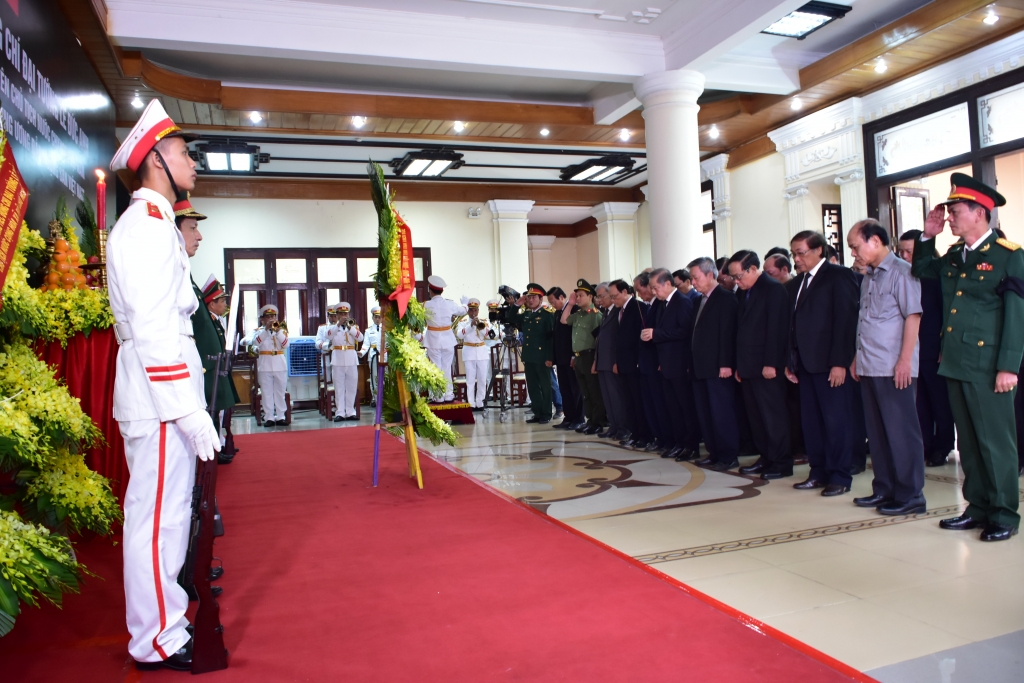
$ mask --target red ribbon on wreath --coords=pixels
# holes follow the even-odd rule
[[[396,210],[395,217],[397,222],[400,258],[400,264],[399,283],[388,299],[397,303],[399,319],[405,316],[408,302],[415,289],[415,268],[411,235],[411,230]]]

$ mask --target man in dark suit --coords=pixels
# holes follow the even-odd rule
[[[760,474],[765,481],[793,475],[793,459],[790,445],[785,374],[790,320],[789,299],[785,287],[759,270],[760,262],[755,252],[743,250],[733,255],[727,265],[739,288],[736,345],[736,377],[751,425],[754,440],[761,457],[755,464],[740,469],[741,474]]]
[[[659,451],[663,454],[672,448],[672,419],[669,413],[660,370],[660,363],[656,346],[653,341],[644,341],[641,337],[638,366],[641,376],[645,414],[651,427],[653,438],[645,449],[649,452]],[[664,303],[655,297],[650,285],[650,271],[644,271],[634,279],[637,296],[648,305],[643,321],[643,329],[654,330]]]
[[[640,449],[646,448],[653,438],[644,409],[644,401],[639,370],[640,336],[643,327],[647,306],[636,298],[628,284],[622,280],[615,280],[609,285],[612,298],[615,305],[614,314],[617,320],[615,351],[615,364],[612,371],[619,384],[619,391],[622,398],[626,428],[630,431],[631,437],[620,441],[620,445]]]
[[[786,254],[782,254],[769,252],[765,257],[764,268],[765,273],[782,284],[788,284],[792,279],[792,266]]]
[[[564,419],[559,423],[552,426],[557,429],[575,430],[584,424],[582,395],[571,363],[573,359],[572,342],[572,331],[569,326],[556,324],[554,332],[554,361],[558,384],[562,399]],[[564,291],[556,286],[546,291],[548,302],[555,310],[556,320],[568,300]],[[571,312],[578,310],[578,306],[573,306]]]
[[[693,302],[695,306],[699,305],[701,298],[701,294],[693,288],[689,272],[687,269],[678,269],[672,273],[674,282],[677,289],[680,293],[685,295]]]
[[[609,427],[596,435],[600,438],[613,438],[617,440],[628,440],[630,436],[626,418],[624,402],[614,370],[616,359],[615,347],[617,339],[619,313],[614,304],[608,283],[599,283],[596,288],[596,300],[598,307],[605,313],[597,332],[597,344],[595,362],[602,397],[609,420]]]
[[[735,380],[737,301],[735,295],[717,284],[719,273],[714,261],[707,257],[701,257],[688,264],[693,285],[704,296],[695,316],[692,340],[693,382],[698,414],[705,445],[710,455],[696,463],[720,472],[738,466],[739,442],[736,402],[736,384]]]
[[[650,273],[650,285],[662,306],[655,328],[644,330],[641,334],[641,341],[653,341],[657,349],[658,361],[660,365],[664,392],[671,421],[671,446],[661,457],[675,458],[679,461],[693,459],[699,456],[696,426],[693,422],[694,410],[694,399],[689,367],[690,345],[693,327],[693,303],[677,291],[671,274],[667,269],[659,268]]]
[[[955,444],[955,429],[945,378],[938,374],[944,311],[941,286],[939,279],[923,278],[920,280],[922,313],[919,332],[919,371],[916,403],[919,422],[921,427],[926,465],[930,467],[943,466]],[[905,261],[912,262],[915,243],[921,238],[921,230],[910,230],[901,235],[898,244],[897,255]]]
[[[853,431],[851,423],[852,398],[850,388],[845,386],[848,370],[854,359],[859,300],[856,281],[852,270],[825,262],[826,245],[822,233],[807,230],[795,235],[790,244],[799,275],[794,284],[795,295],[791,303],[793,311],[790,338],[790,356],[786,374],[789,380],[800,384],[801,412],[806,450],[811,467],[809,478],[793,487],[801,490],[822,489],[821,496],[834,496],[849,492],[851,481],[852,440]]]

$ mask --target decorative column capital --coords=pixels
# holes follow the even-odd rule
[[[529,247],[531,251],[544,250],[550,250],[556,238],[554,235],[528,235]]]
[[[526,220],[526,216],[532,209],[535,202],[532,200],[509,200],[495,199],[487,202],[487,206],[495,219],[513,219]]]
[[[634,84],[634,91],[646,109],[667,105],[689,105],[696,106],[698,97],[703,93],[705,82],[705,76],[697,71],[685,69],[679,69],[648,74],[637,80]]]
[[[701,167],[702,173],[705,179],[713,180],[728,173],[728,164],[729,154],[720,154],[707,159],[701,162]]]
[[[863,180],[865,176],[863,171],[860,169],[856,169],[848,173],[836,175],[834,179],[834,183],[839,186],[858,181]]]
[[[636,202],[606,202],[593,207],[591,214],[599,223],[616,220],[632,221],[637,210],[640,204]]]
[[[805,185],[800,185],[785,189],[783,193],[783,198],[788,201],[790,201],[809,194],[809,188]]]
[[[644,184],[640,189],[644,196],[645,200],[649,198],[648,196],[649,186],[648,184]]]

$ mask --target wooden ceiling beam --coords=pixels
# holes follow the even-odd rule
[[[407,181],[392,179],[388,183],[394,188],[397,201],[452,202],[483,203],[493,199],[528,199],[544,205],[593,206],[603,202],[631,201],[633,196],[632,188],[594,187],[575,185],[523,185],[509,184]],[[211,178],[199,177],[193,197],[220,198],[337,200],[370,200],[369,180],[301,180],[274,178]]]
[[[992,4],[992,0],[934,0],[928,4],[854,42],[847,46],[800,70],[799,77],[801,89],[805,90],[857,68],[902,44],[907,43],[973,12]]]

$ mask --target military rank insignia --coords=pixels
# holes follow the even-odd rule
[[[163,219],[163,215],[159,207],[155,204],[151,202],[147,202],[147,207],[149,216],[156,218]]]
[[[994,266],[990,263],[984,262],[977,264],[976,268],[980,271],[992,271]]]

